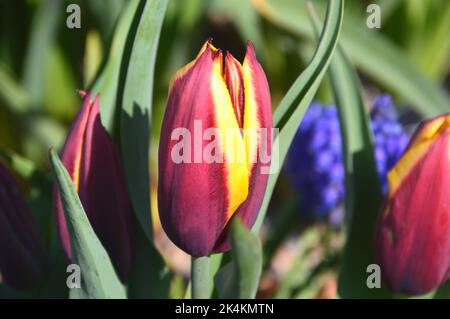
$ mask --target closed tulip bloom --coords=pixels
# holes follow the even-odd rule
[[[171,83],[165,116],[163,121],[159,151],[159,178],[158,193],[159,213],[163,228],[174,243],[192,256],[206,256],[213,252],[221,252],[228,249],[227,228],[232,217],[239,217],[247,227],[251,227],[255,222],[265,191],[268,175],[263,170],[270,165],[272,116],[269,87],[263,70],[256,58],[253,45],[249,42],[244,60],[242,64],[229,53],[224,55],[207,40],[196,59],[176,73]],[[268,157],[260,156],[263,151]]]
[[[71,177],[87,216],[96,234],[108,253],[120,278],[125,281],[132,266],[134,255],[134,239],[132,219],[132,208],[126,186],[124,174],[118,149],[101,123],[99,111],[99,100],[98,95],[93,102],[89,93],[84,99],[83,105],[71,127],[61,154],[61,159]],[[67,256],[71,259],[71,251],[70,238],[59,192],[56,188],[54,199],[58,228],[61,241]]]
[[[385,283],[394,291],[412,294],[422,294],[434,289],[447,280],[450,274],[450,114],[445,114],[421,124],[413,136],[405,152],[399,161],[388,174],[388,181],[389,189],[387,199],[379,217],[376,235],[376,255]]]
[[[25,290],[34,287],[40,280],[45,272],[46,266],[46,257],[37,227],[25,202],[21,195],[16,181],[10,172],[0,162],[0,274],[2,279],[10,286],[16,289]]]

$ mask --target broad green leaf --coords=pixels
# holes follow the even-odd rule
[[[129,1],[126,6],[116,25],[115,30],[109,50],[108,55],[98,74],[96,79],[91,88],[93,95],[101,94],[100,108],[101,118],[103,126],[111,133],[115,130],[115,117],[119,83],[119,79],[121,72],[122,60],[126,65],[128,61],[125,54],[125,46],[127,42],[127,36],[132,30],[133,21],[139,5],[139,1]]]
[[[448,35],[448,30],[450,30],[450,2],[446,1],[444,5],[443,3],[438,4],[439,15],[428,19],[433,21],[433,27],[424,29],[428,31],[423,35],[419,39],[410,50],[413,58],[420,66],[432,79],[443,80],[448,73],[450,65],[450,38]]]
[[[338,40],[343,15],[344,5],[344,1],[338,0],[330,0],[327,11],[327,15],[318,46],[312,59],[309,64],[296,80],[280,103],[274,114],[274,127],[279,128],[279,133],[274,142],[279,148],[278,157],[278,161],[272,160],[272,168],[280,168],[287,154],[289,147],[307,108],[310,104],[323,78],[329,64]],[[260,211],[256,222],[252,230],[258,233],[264,218],[279,174],[279,170],[269,176],[268,184]]]
[[[81,288],[76,291],[71,292],[71,297],[98,298],[126,298],[125,289],[118,278],[108,255],[91,226],[82,205],[71,179],[67,171],[54,150],[50,150],[49,158],[51,166],[57,182],[60,193],[66,220],[70,236],[73,259],[73,263],[78,264],[81,270]]]
[[[45,74],[47,51],[53,43],[58,25],[58,20],[63,12],[63,1],[47,0],[40,1],[40,3],[32,22],[31,31],[28,46],[26,52],[23,81],[24,86],[28,91],[32,108],[35,109],[41,106],[44,98],[44,83],[42,80],[42,75]]]
[[[443,89],[433,83],[412,63],[407,59],[405,54],[391,42],[375,30],[371,30],[366,27],[364,20],[358,20],[348,14],[345,18],[340,42],[351,60],[360,70],[375,80],[383,87],[388,88],[398,95],[424,116],[429,117],[446,112],[450,109],[450,99]],[[303,36],[314,39],[313,27],[308,23],[307,13],[303,2],[295,0],[260,0],[253,2],[258,12],[272,23],[289,31],[296,35]],[[323,2],[317,2],[318,6]]]
[[[135,265],[128,284],[128,297],[133,299],[156,298],[168,298],[169,294],[169,288],[170,284],[169,279],[169,273],[161,256],[152,243],[147,238],[140,225],[136,223],[137,253]]]
[[[332,60],[329,70],[333,91],[338,109],[343,145],[343,156],[346,175],[346,214],[348,234],[339,278],[339,293],[342,298],[363,298],[389,296],[390,294],[382,289],[369,289],[366,282],[368,277],[367,266],[374,263],[373,240],[376,220],[382,197],[373,149],[373,140],[368,115],[365,110],[362,94],[362,89],[356,74],[340,47],[338,47]],[[312,14],[316,31],[320,25],[320,21],[316,14]]]
[[[236,218],[232,220],[230,230],[232,251],[231,249],[232,261],[220,269],[215,278],[215,282],[219,298],[246,298],[255,298],[262,269],[262,251],[260,242],[257,236],[247,229],[239,219]]]
[[[132,46],[124,85],[121,112],[121,142],[125,171],[132,203],[138,219],[148,238],[152,241],[149,190],[149,159],[150,121],[152,105],[153,75],[160,31],[167,6],[167,0],[157,0],[153,1],[141,1],[143,8]]]

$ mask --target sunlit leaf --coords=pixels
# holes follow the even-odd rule
[[[346,217],[348,234],[339,277],[339,294],[345,298],[362,298],[390,296],[390,293],[383,289],[370,289],[367,285],[367,266],[374,263],[373,243],[375,224],[382,197],[376,166],[373,148],[373,141],[369,118],[363,103],[362,88],[355,72],[340,47],[338,46],[329,69],[333,91],[338,109],[343,146],[343,154],[346,184]],[[314,26],[317,32],[321,24],[319,18],[313,13]]]
[[[321,82],[329,64],[338,40],[343,15],[344,5],[344,1],[336,0],[330,0],[324,25],[318,46],[312,59],[307,67],[300,75],[289,90],[274,113],[274,126],[280,130],[279,134],[274,143],[278,143],[279,150],[278,155],[279,161],[272,160],[272,168],[277,168],[273,166],[281,166],[300,123],[307,108],[310,104]],[[258,232],[261,226],[266,212],[279,174],[279,170],[270,175],[264,199],[256,222],[253,228],[253,232]]]
[[[409,61],[401,50],[374,29],[368,29],[364,20],[358,20],[349,14],[345,16],[340,43],[352,62],[363,72],[375,80],[383,87],[387,87],[407,102],[421,114],[429,117],[450,111],[450,99],[443,89],[430,81],[414,64]],[[274,24],[300,36],[305,36],[311,39],[314,38],[313,28],[308,21],[307,11],[305,10],[304,1],[290,0],[252,0],[258,12]],[[323,2],[317,2],[318,6]]]
[[[82,205],[71,179],[64,166],[55,152],[51,150],[49,155],[50,161],[59,189],[69,232],[73,258],[73,263],[79,265],[81,270],[81,288],[73,288],[71,292],[71,297],[84,298],[126,298],[125,289],[118,278],[108,255],[91,226]]]
[[[152,106],[153,80],[156,55],[161,28],[167,6],[167,0],[157,0],[153,1],[141,1],[142,14],[137,17],[139,22],[132,46],[124,85],[121,109],[121,144],[128,187],[135,212],[140,223],[149,239],[152,240],[151,229],[149,178],[149,159],[150,121]]]
[[[239,219],[234,219],[231,223],[230,231],[232,251],[231,249],[232,261],[220,269],[215,278],[215,282],[219,298],[255,298],[262,269],[262,254],[261,245],[257,236],[247,229]]]

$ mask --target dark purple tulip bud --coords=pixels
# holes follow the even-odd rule
[[[132,208],[126,186],[124,174],[119,151],[111,138],[101,123],[99,111],[99,100],[98,95],[95,101],[91,101],[91,94],[87,94],[84,98],[83,105],[71,127],[61,154],[61,159],[73,181],[88,218],[96,234],[109,255],[117,273],[121,280],[125,281],[132,267],[134,256],[134,238],[132,213]],[[67,256],[71,259],[71,251],[70,238],[59,193],[56,189],[54,200],[59,234],[62,244]]]
[[[36,285],[45,273],[46,265],[46,258],[41,239],[39,235],[37,227],[32,218],[29,210],[20,192],[16,181],[11,173],[0,162],[0,273],[2,278],[10,287],[20,290],[25,290],[31,288]]]

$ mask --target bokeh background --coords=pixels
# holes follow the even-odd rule
[[[90,88],[105,62],[118,54],[113,34],[119,27],[126,0],[6,0],[0,2],[0,156],[18,155],[24,166],[50,179],[47,155],[48,147],[60,148],[68,129],[81,104],[78,90]],[[175,247],[165,236],[158,222],[156,196],[156,158],[160,127],[165,107],[170,76],[179,68],[192,60],[205,40],[211,36],[215,46],[229,51],[240,60],[244,57],[246,40],[252,40],[269,81],[274,109],[311,57],[316,44],[304,1],[294,0],[171,0],[169,5],[162,30],[156,63],[150,158],[152,212],[157,245],[170,266],[172,274],[172,297],[179,297],[189,272],[189,257]],[[397,112],[396,120],[405,132],[410,132],[420,120],[449,110],[450,72],[450,2],[445,0],[386,0],[382,1],[346,1],[344,25],[340,43],[359,73],[363,85],[366,104],[370,112],[376,96],[386,93],[390,95]],[[344,233],[339,222],[331,223],[326,211],[317,216],[302,211],[301,194],[295,184],[297,171],[285,168],[278,183],[262,233],[264,252],[264,270],[258,297],[316,297],[331,298],[336,296],[336,274],[341,255]],[[54,234],[50,199],[23,180],[23,188],[49,244]],[[81,29],[69,29],[66,25],[66,6],[73,2],[81,7]],[[368,29],[366,22],[368,16],[367,5],[377,3],[381,10],[381,29]],[[315,100],[327,106],[334,104],[329,81],[325,79]],[[325,1],[314,1],[320,12],[325,6]],[[115,129],[110,127],[111,134],[115,135]],[[294,157],[293,165],[300,162]],[[302,148],[294,143],[293,148]]]

